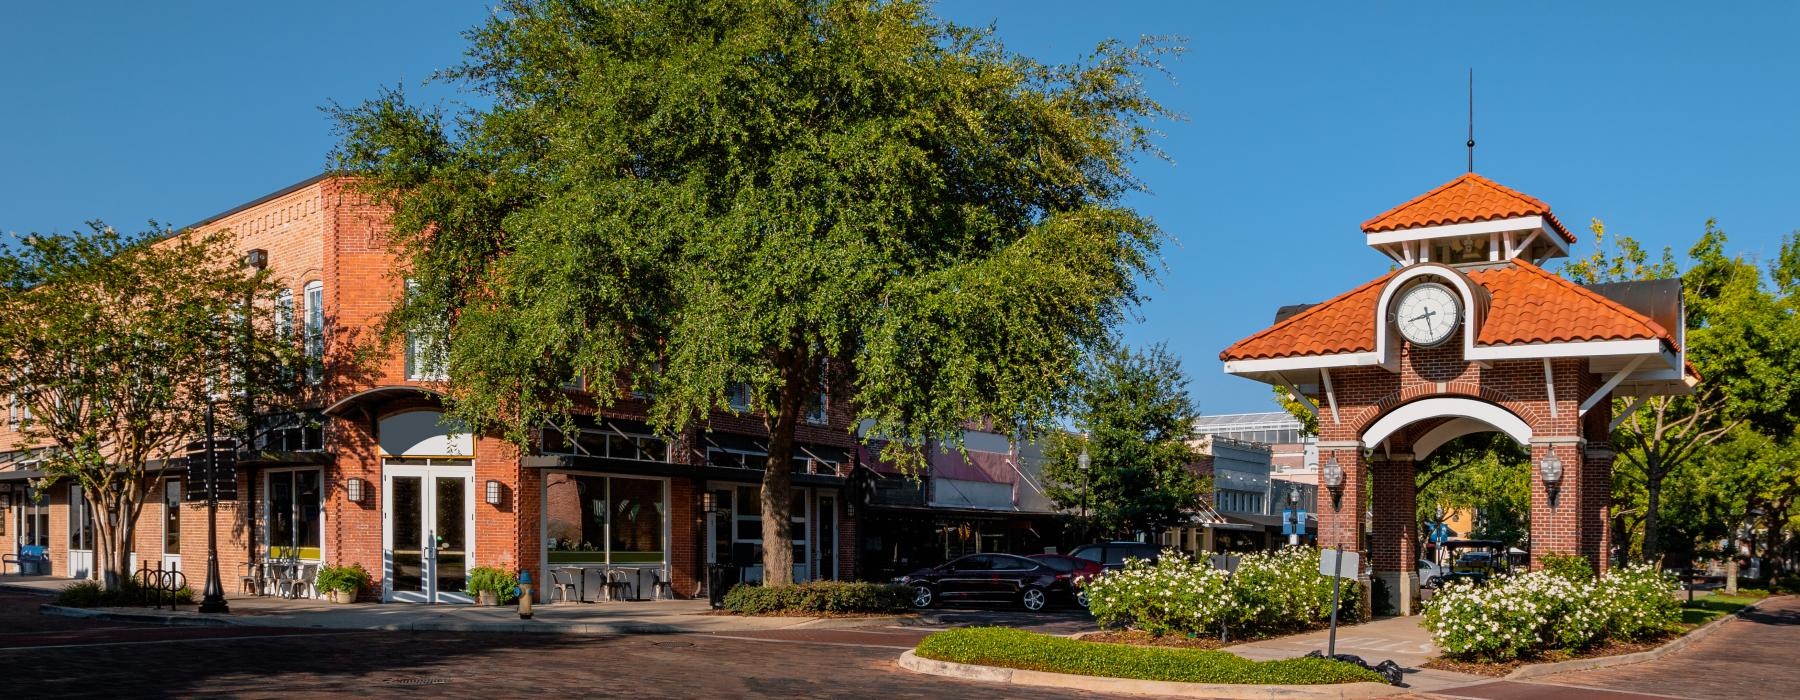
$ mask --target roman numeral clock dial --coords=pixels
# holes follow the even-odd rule
[[[1426,283],[1414,286],[1403,293],[1393,313],[1393,321],[1404,338],[1416,345],[1429,347],[1441,344],[1452,336],[1460,321],[1460,300],[1450,289],[1441,284]]]

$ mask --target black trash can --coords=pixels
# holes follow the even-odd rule
[[[709,567],[708,589],[710,604],[713,609],[723,609],[724,598],[729,589],[741,580],[739,567],[725,564],[714,564]]]

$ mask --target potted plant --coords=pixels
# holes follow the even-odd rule
[[[347,566],[325,565],[319,570],[315,584],[318,590],[323,593],[333,602],[342,604],[354,602],[360,589],[370,585],[372,579],[368,571],[358,563],[353,563]]]
[[[493,567],[475,567],[469,571],[468,583],[465,592],[477,596],[479,604],[486,606],[496,606],[510,601],[517,597],[518,579],[513,572]]]

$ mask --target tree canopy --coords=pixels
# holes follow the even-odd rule
[[[1075,64],[1047,65],[1007,51],[991,31],[948,25],[911,0],[641,0],[611,3],[509,0],[487,22],[468,31],[468,60],[439,74],[479,97],[484,106],[445,109],[411,104],[398,89],[336,114],[342,137],[335,161],[394,211],[392,233],[414,291],[388,324],[393,332],[429,330],[427,342],[446,348],[450,415],[523,444],[537,426],[561,420],[575,405],[563,386],[578,375],[603,388],[616,379],[649,395],[652,423],[670,435],[703,423],[711,410],[729,410],[727,393],[742,386],[771,433],[769,464],[788,464],[795,427],[823,387],[831,389],[896,463],[916,468],[928,442],[958,444],[965,421],[988,420],[1005,432],[1025,432],[1056,415],[1075,365],[1140,298],[1140,281],[1152,273],[1161,237],[1156,225],[1121,201],[1140,186],[1128,169],[1137,157],[1154,153],[1152,122],[1166,114],[1140,80],[1170,48],[1164,44],[1105,42]],[[763,478],[764,542],[787,540],[787,473],[773,468]],[[767,546],[768,582],[785,582],[789,547]],[[601,388],[592,397],[604,411],[620,394]]]
[[[95,221],[86,232],[28,235],[0,256],[0,345],[11,354],[0,366],[0,396],[13,396],[22,414],[21,430],[28,459],[36,460],[45,475],[35,484],[40,488],[64,480],[77,484],[100,515],[94,522],[99,566],[109,587],[127,575],[133,528],[155,477],[151,464],[184,452],[184,444],[201,436],[208,405],[219,403],[220,438],[242,434],[244,393],[265,408],[293,396],[281,379],[293,377],[298,351],[290,322],[284,337],[274,317],[274,284],[266,272],[247,268],[235,252],[229,233],[178,232],[158,227],[139,235],[126,235]]]
[[[1086,362],[1073,402],[1071,416],[1077,433],[1056,433],[1049,442],[1043,472],[1047,494],[1059,508],[1084,513],[1088,532],[1117,535],[1159,531],[1190,517],[1211,485],[1188,468],[1201,457],[1190,444],[1197,412],[1187,391],[1188,381],[1178,362],[1161,344],[1140,353],[1124,348],[1100,353]],[[1080,468],[1079,457],[1085,450],[1091,462],[1085,471]]]

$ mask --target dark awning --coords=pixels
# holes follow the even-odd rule
[[[440,392],[415,386],[391,385],[364,390],[343,398],[323,410],[326,415],[334,417],[345,417],[352,410],[358,408],[372,408],[394,400],[427,398],[442,399],[444,395]]]

